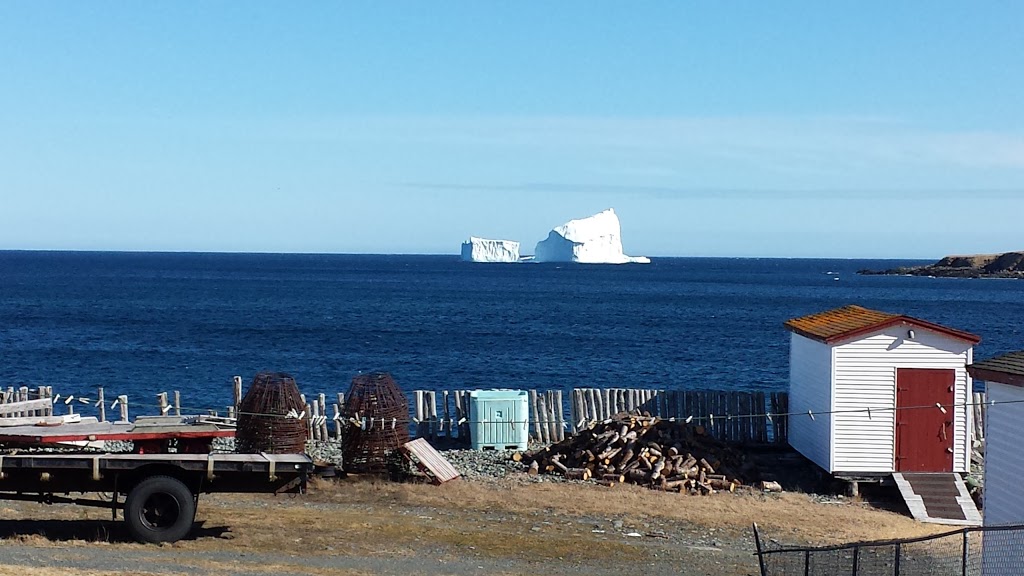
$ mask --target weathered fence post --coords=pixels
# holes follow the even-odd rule
[[[464,410],[462,400],[462,391],[458,390],[454,391],[455,413],[455,417],[457,421],[454,427],[458,427],[458,435],[461,441],[463,438],[461,421],[464,417]]]
[[[120,411],[120,420],[123,422],[129,422],[128,397],[127,395],[118,395],[117,400]]]
[[[540,421],[540,431],[538,440],[543,443],[549,443],[548,433],[547,410],[546,397],[546,393],[542,392],[537,395],[537,411],[541,420]]]
[[[99,422],[106,422],[106,410],[104,394],[104,387],[98,387],[97,392],[97,398],[98,418]]]
[[[318,395],[318,400],[320,407],[320,419],[319,424],[321,440],[329,440],[329,433],[327,425],[327,409],[326,396],[323,392]]]
[[[320,440],[320,429],[318,425],[319,417],[319,400],[315,398],[310,401],[311,408],[309,421],[310,423],[310,434],[309,438],[313,440]]]
[[[233,400],[234,410],[235,414],[237,415],[240,405],[242,398],[242,376],[233,376]]]
[[[556,390],[554,393],[555,404],[556,410],[555,409],[557,434],[557,440],[561,441],[565,439],[565,426],[564,417],[563,394],[561,390]]]
[[[415,434],[419,439],[424,437],[425,424],[424,423],[424,391],[420,390],[415,390],[414,393],[415,411],[414,409],[416,429]]]
[[[436,393],[435,391],[427,391],[428,405],[429,432],[431,441],[435,441],[437,437],[437,416]]]
[[[441,421],[441,430],[445,433],[444,435],[450,440],[453,436],[452,432],[453,424],[450,416],[449,405],[449,391],[445,389],[442,393],[443,412],[443,418]]]

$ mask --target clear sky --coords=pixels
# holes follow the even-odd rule
[[[613,206],[620,215],[627,254],[694,256],[923,257],[1024,249],[1024,2],[546,2],[69,2],[0,2],[0,249],[455,253],[468,235],[520,240],[526,253],[557,224]]]

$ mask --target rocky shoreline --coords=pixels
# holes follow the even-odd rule
[[[1024,279],[1024,251],[995,254],[960,256],[948,256],[931,265],[907,267],[899,267],[886,270],[859,270],[857,274],[866,275],[902,275],[957,278],[991,278]]]

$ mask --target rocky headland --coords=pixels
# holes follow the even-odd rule
[[[1024,251],[995,254],[946,256],[934,264],[924,266],[902,267],[879,271],[871,270],[860,270],[858,274],[879,275],[905,275],[964,278],[1015,278],[1024,279]]]

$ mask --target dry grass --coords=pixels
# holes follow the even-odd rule
[[[105,576],[122,575],[124,572],[116,571],[106,571],[80,570],[72,568],[62,567],[57,568],[47,567],[6,566],[0,565],[0,576]],[[135,572],[139,576],[155,576],[157,573],[160,576],[187,576],[188,572]]]
[[[943,527],[920,524],[905,516],[858,503],[822,504],[803,494],[724,494],[702,497],[663,493],[626,485],[611,489],[593,485],[546,483],[484,483],[461,481],[440,486],[350,480],[312,483],[310,494],[298,498],[261,495],[214,495],[201,498],[198,518],[203,524],[194,539],[156,547],[127,542],[123,528],[111,525],[106,510],[19,503],[0,509],[0,529],[5,529],[8,540],[36,547],[103,547],[104,553],[128,558],[157,552],[175,560],[168,568],[176,573],[230,573],[254,568],[284,574],[336,574],[360,576],[365,564],[344,564],[343,558],[373,559],[384,565],[460,559],[470,562],[487,559],[491,568],[539,563],[558,574],[566,566],[600,566],[610,573],[648,563],[654,557],[677,563],[709,562],[724,574],[747,574],[752,566],[750,524],[757,521],[765,535],[785,543],[829,543],[916,536],[944,531]],[[57,571],[16,569],[0,572],[0,576],[56,576]],[[632,530],[644,533],[662,529],[670,538],[625,538],[621,532]],[[711,553],[690,547],[721,539],[723,552]],[[61,576],[88,576],[105,572],[61,570]],[[624,530],[612,530],[615,519],[624,522]],[[321,564],[302,562],[312,557],[322,558]],[[240,559],[222,561],[224,552]]]
[[[313,501],[381,503],[474,511],[501,510],[523,514],[545,514],[554,512],[565,515],[592,516],[602,518],[614,517],[636,522],[653,520],[721,530],[748,531],[754,521],[776,539],[810,543],[828,543],[921,536],[941,532],[949,528],[919,523],[904,515],[874,508],[866,503],[821,504],[804,494],[720,494],[704,497],[665,493],[623,484],[612,489],[592,485],[548,483],[497,485],[457,481],[440,487],[424,485],[356,481],[317,484],[309,497]]]

